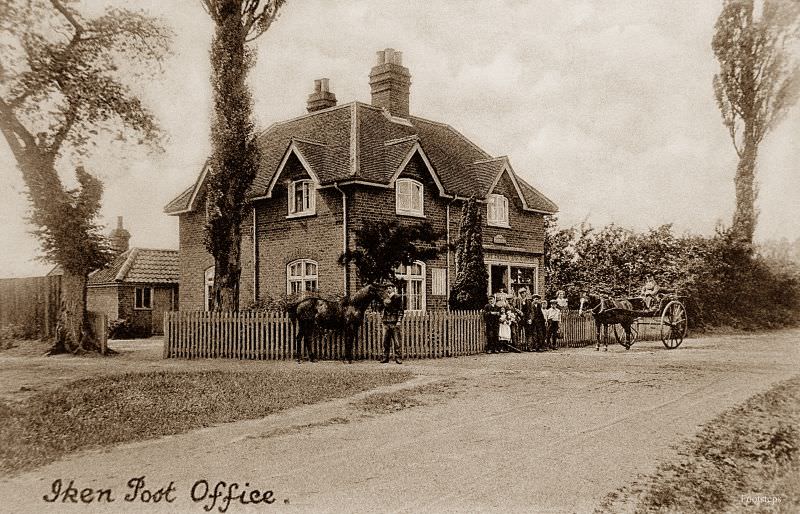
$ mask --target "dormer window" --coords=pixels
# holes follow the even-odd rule
[[[313,180],[304,179],[291,182],[288,189],[288,216],[302,216],[315,214],[315,189]]]
[[[491,226],[509,227],[508,204],[508,200],[505,196],[498,194],[489,194],[487,200],[487,224]]]
[[[418,216],[420,217],[424,216],[423,207],[423,186],[420,182],[410,179],[398,179],[395,184],[396,194],[396,213],[402,215]]]

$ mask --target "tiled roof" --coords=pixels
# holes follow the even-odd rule
[[[96,271],[90,275],[88,285],[112,284],[121,282],[132,283],[179,283],[178,250],[132,248],[116,257],[107,267]]]
[[[484,197],[507,161],[505,157],[493,158],[449,125],[412,116],[407,120],[390,117],[384,110],[358,102],[339,106],[314,112],[291,120],[274,124],[258,136],[261,152],[261,166],[248,193],[249,199],[267,195],[270,184],[289,148],[293,144],[309,163],[323,186],[348,180],[356,180],[381,184],[389,184],[394,173],[417,143],[429,160],[447,195],[463,197],[476,196]],[[546,212],[557,212],[555,204],[528,184],[520,187],[529,208]],[[164,208],[167,213],[174,214],[188,208],[192,194],[188,189]]]

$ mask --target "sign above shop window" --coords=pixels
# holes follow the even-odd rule
[[[507,244],[506,238],[503,235],[499,234],[494,236],[493,240],[494,244],[500,244],[504,245]]]

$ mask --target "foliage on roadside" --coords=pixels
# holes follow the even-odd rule
[[[412,374],[404,370],[363,370],[314,368],[275,368],[266,370],[261,366],[244,371],[148,372],[84,379],[65,384],[57,389],[39,393],[21,402],[0,402],[0,475],[7,475],[41,466],[77,451],[133,441],[150,439],[217,424],[264,417],[289,408],[347,396],[362,391],[407,380]]]
[[[779,512],[797,512],[800,507],[800,497],[794,492],[800,472],[800,377],[795,377],[751,398],[743,404],[728,410],[707,424],[697,436],[679,449],[679,459],[662,464],[654,474],[647,477],[638,485],[624,488],[608,496],[597,512],[707,512],[754,511],[753,499],[758,497],[780,498],[780,505],[776,501],[771,507],[779,506]],[[785,489],[777,489],[776,484],[787,484]]]
[[[548,298],[559,289],[566,290],[573,304],[583,290],[615,296],[636,296],[647,274],[652,274],[662,289],[672,290],[686,296],[690,324],[695,327],[728,326],[745,329],[775,328],[797,324],[800,311],[800,266],[788,259],[777,258],[773,252],[761,252],[759,248],[743,242],[729,230],[720,228],[713,236],[675,235],[670,224],[640,233],[611,224],[598,230],[586,224],[575,227],[559,229],[552,218],[547,224],[545,268]]]

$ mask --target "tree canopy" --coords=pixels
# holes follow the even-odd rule
[[[409,265],[416,261],[427,261],[437,257],[443,250],[435,245],[441,235],[435,231],[429,222],[422,222],[409,225],[401,224],[397,221],[380,221],[361,225],[355,232],[355,249],[349,250],[341,255],[339,260],[340,264],[353,263],[356,267],[357,275],[363,284],[396,281],[395,271],[401,264]]]
[[[85,17],[72,2],[61,0],[0,1],[0,130],[20,169],[32,207],[31,221],[46,258],[64,269],[63,288],[62,330],[56,347],[74,351],[93,348],[93,339],[86,315],[86,278],[89,272],[105,264],[111,256],[96,220],[101,203],[103,184],[80,164],[75,169],[76,188],[65,185],[60,174],[91,151],[94,141],[101,131],[114,134],[122,140],[135,136],[137,141],[158,147],[162,136],[154,116],[121,78],[146,73],[151,65],[159,65],[168,51],[171,35],[157,20],[130,9],[107,8],[99,17]]]

